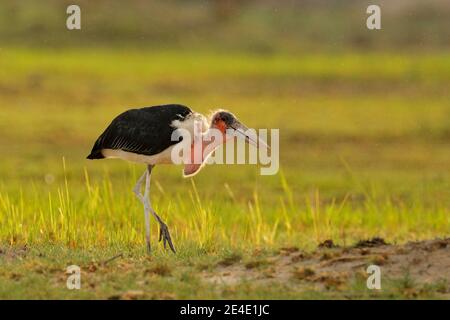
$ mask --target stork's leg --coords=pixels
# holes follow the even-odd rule
[[[150,176],[148,170],[146,170],[142,176],[138,179],[137,183],[133,189],[133,191],[142,203],[144,207],[145,222],[146,234],[146,244],[148,253],[152,252],[151,251],[150,238],[150,221],[149,217],[150,211],[150,207],[148,203],[149,202],[144,199],[148,198],[149,189],[150,181]],[[145,178],[145,193],[143,196],[141,192],[141,187],[144,180]]]
[[[141,187],[143,182],[146,177],[147,173],[147,169],[143,174],[138,180],[134,188],[133,187],[133,192],[134,192],[141,202],[143,202],[143,198],[141,192]]]
[[[175,253],[176,253],[176,251],[172,242],[169,230],[167,226],[157,214],[152,207],[149,195],[148,193],[146,196],[145,194],[145,200],[147,201],[149,209],[152,214],[158,222],[160,226],[160,228],[159,241],[163,240],[164,248],[166,248],[166,244],[168,243],[171,250]],[[153,165],[149,165],[147,170],[148,174],[148,191],[149,193],[150,186],[151,172],[153,168]],[[147,190],[147,185],[146,187],[146,192]]]
[[[147,249],[150,254],[150,229],[149,214],[151,213],[159,223],[160,227],[159,241],[163,240],[164,248],[166,248],[166,244],[168,243],[171,250],[175,253],[175,249],[171,239],[170,233],[167,226],[157,214],[154,210],[151,205],[150,198],[150,190],[151,172],[153,168],[153,165],[149,165],[147,169],[137,182],[136,186],[134,187],[133,191],[139,199],[144,205],[145,222],[146,228],[146,237]],[[145,178],[145,188],[144,195],[142,195],[141,190],[142,183],[144,182]]]

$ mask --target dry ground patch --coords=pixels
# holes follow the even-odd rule
[[[413,288],[426,288],[427,286],[439,284],[438,292],[449,297],[450,289],[448,282],[450,278],[450,238],[407,243],[403,245],[396,245],[386,244],[382,238],[375,238],[371,240],[362,241],[351,247],[343,247],[335,246],[331,240],[324,241],[315,251],[310,253],[302,251],[295,247],[283,248],[272,256],[261,258],[256,254],[251,260],[243,261],[237,257],[225,259],[219,263],[215,269],[204,273],[203,278],[211,283],[232,285],[244,281],[269,285],[275,282],[282,283],[288,287],[295,290],[299,288],[315,290],[334,289],[341,291],[345,290],[350,281],[357,279],[364,280],[368,277],[366,270],[368,266],[374,264],[380,266],[382,274],[382,279],[390,282],[397,281],[410,295],[414,296],[418,294]]]

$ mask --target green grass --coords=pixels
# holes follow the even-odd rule
[[[231,254],[247,256],[255,250],[272,251],[284,246],[296,246],[309,251],[326,238],[344,246],[374,236],[381,236],[391,243],[450,236],[450,109],[448,87],[450,83],[450,54],[385,55],[365,54],[309,55],[298,56],[200,53],[196,52],[161,52],[117,50],[30,50],[4,47],[0,52],[0,142],[3,151],[0,169],[0,247],[18,250],[25,244],[31,251],[26,258],[12,260],[1,254],[0,297],[30,297],[29,287],[41,290],[39,297],[75,297],[104,298],[134,287],[137,274],[155,262],[145,260],[143,209],[130,190],[144,167],[115,161],[85,161],[94,140],[114,116],[130,107],[176,102],[186,104],[203,113],[220,106],[230,109],[248,126],[258,128],[280,128],[281,172],[274,176],[261,176],[255,166],[208,166],[194,179],[182,180],[180,167],[160,166],[155,169],[152,188],[152,203],[170,228],[178,252],[177,257],[164,252],[161,245],[156,245],[157,225],[152,223],[152,238],[155,255],[176,272],[173,276],[149,279],[154,289],[148,298],[257,298],[280,297],[280,287],[265,288],[256,296],[253,285],[244,283],[217,291],[194,276],[191,264],[211,263]],[[90,260],[99,261],[124,251],[127,263],[139,270],[117,274],[113,262],[89,290],[68,294],[61,279],[46,285],[47,276],[56,279],[67,263],[88,264]],[[309,293],[289,292],[287,298],[309,297]],[[328,292],[319,297],[343,297],[340,293]],[[43,266],[44,272],[37,271],[35,264]],[[15,269],[21,276],[10,275]]]

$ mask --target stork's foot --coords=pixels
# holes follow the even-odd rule
[[[166,224],[162,222],[160,222],[160,226],[159,241],[163,240],[163,244],[165,249],[167,248],[167,243],[173,253],[176,253],[176,251],[172,242],[169,230]]]

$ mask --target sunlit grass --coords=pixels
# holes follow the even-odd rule
[[[322,201],[319,188],[298,203],[294,202],[287,178],[280,174],[280,189],[279,202],[271,205],[261,205],[257,189],[253,191],[251,200],[239,201],[232,197],[221,199],[201,196],[193,179],[190,188],[182,195],[172,198],[157,196],[154,201],[156,209],[169,225],[178,248],[193,245],[210,252],[223,248],[244,250],[252,247],[271,248],[290,245],[310,249],[328,238],[340,244],[349,244],[363,238],[381,236],[393,242],[400,242],[446,235],[450,229],[450,218],[449,209],[445,207],[427,208],[418,201],[394,203],[392,199],[380,199],[366,193],[358,205],[352,204],[348,195],[341,200],[332,199],[328,202]],[[52,244],[78,248],[117,246],[121,247],[144,246],[144,222],[141,204],[123,185],[114,185],[107,174],[99,182],[92,182],[86,170],[84,189],[74,192],[72,185],[65,179],[55,192],[45,192],[36,188],[25,193],[12,194],[4,190],[0,191],[0,238],[12,245],[26,245]],[[157,240],[157,224],[153,222],[153,242]],[[132,175],[130,171],[129,185],[133,184]]]

